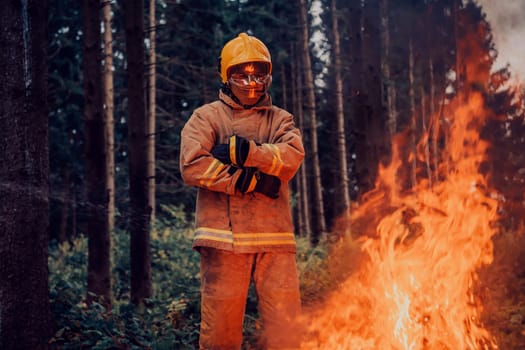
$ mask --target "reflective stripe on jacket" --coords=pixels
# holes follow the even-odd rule
[[[295,174],[305,156],[300,132],[295,126],[293,116],[285,110],[272,105],[268,94],[258,105],[246,110],[221,91],[218,100],[196,109],[181,132],[181,144],[180,165],[182,177],[186,184],[198,187],[195,229],[193,247],[207,246],[237,252],[286,251],[295,252],[295,241],[291,215],[288,183]],[[256,192],[243,194],[235,190],[235,184],[242,170],[229,171],[231,166],[224,164],[212,156],[210,152],[214,145],[226,143],[231,135],[237,135],[251,141],[250,151],[244,165],[246,167],[255,167],[264,173],[276,176],[282,181],[278,199],[272,199]]]

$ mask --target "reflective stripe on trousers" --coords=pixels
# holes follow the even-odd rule
[[[250,283],[253,278],[258,301],[258,309],[264,329],[261,347],[265,349],[290,349],[299,348],[301,336],[297,320],[300,314],[300,296],[295,257],[293,253],[276,253],[236,254],[231,252],[210,248],[200,248],[201,255],[201,311],[200,350],[240,350],[242,343],[242,332],[246,301]]]

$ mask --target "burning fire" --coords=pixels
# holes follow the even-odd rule
[[[485,178],[479,170],[489,145],[478,136],[487,115],[483,107],[484,102],[481,93],[471,92],[468,96],[459,96],[450,104],[449,125],[444,132],[447,138],[436,169],[437,176],[430,181],[427,175],[409,190],[400,190],[396,176],[401,165],[395,143],[393,160],[389,166],[381,168],[375,188],[360,207],[352,211],[352,230],[354,234],[363,237],[358,243],[360,252],[359,267],[333,291],[323,304],[307,312],[307,335],[302,345],[302,349],[397,350],[443,349],[452,350],[477,349],[497,349],[496,341],[480,320],[482,304],[473,291],[478,281],[477,269],[493,261],[492,237],[497,233],[493,224],[497,217],[497,202],[488,191]],[[424,147],[419,145],[418,161],[425,163]],[[346,242],[334,249],[345,250]],[[356,262],[346,261],[348,265]]]

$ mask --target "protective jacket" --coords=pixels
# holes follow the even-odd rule
[[[293,115],[284,110],[273,105],[268,94],[256,105],[249,109],[245,109],[221,90],[218,100],[196,109],[181,132],[181,143],[180,166],[182,177],[186,184],[198,187],[196,207],[195,230],[193,245],[194,250],[204,246],[236,252],[256,253],[266,251],[279,251],[296,252],[291,214],[288,182],[294,176],[304,157],[304,151],[300,131],[295,127]],[[250,140],[250,150],[243,167],[254,167],[267,174],[276,176],[282,181],[278,199],[272,199],[256,192],[243,194],[236,190],[235,185],[242,171],[222,162],[212,156],[210,152],[214,145],[227,143],[232,134]]]

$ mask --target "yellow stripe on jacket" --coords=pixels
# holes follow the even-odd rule
[[[202,176],[202,177],[199,182],[200,186],[203,187],[208,187],[212,185],[217,176],[226,166],[216,159],[213,159],[212,161]]]
[[[233,244],[233,235],[231,231],[227,230],[223,230],[206,227],[198,227],[194,233],[194,240],[201,239],[209,240],[214,241]]]
[[[266,147],[272,154],[272,164],[268,172],[268,174],[272,175],[277,176],[279,175],[283,167],[283,161],[281,155],[280,150],[276,145],[270,144],[263,144],[263,147]]]
[[[274,233],[237,233],[233,234],[231,231],[227,230],[216,229],[208,227],[198,227],[195,231],[194,240],[207,240],[225,243],[229,243],[234,245],[243,246],[279,245],[295,244],[295,238],[294,234],[290,232]]]

